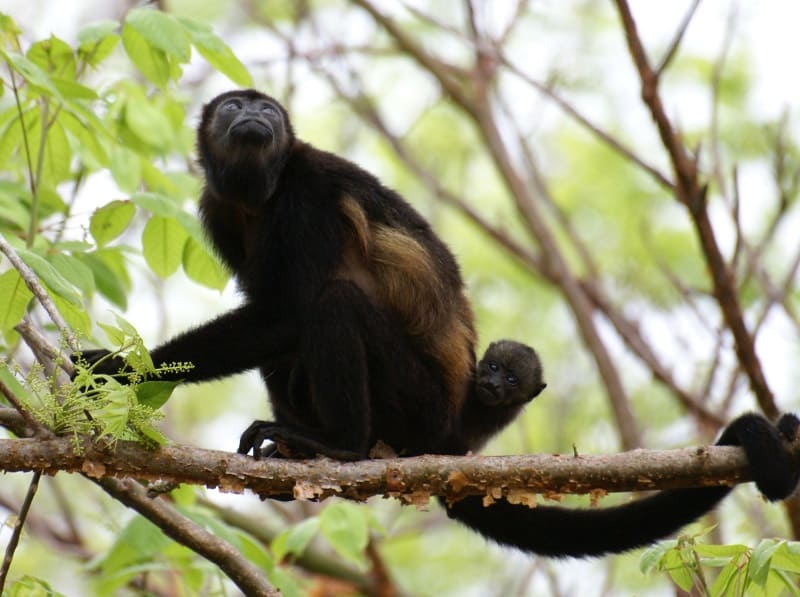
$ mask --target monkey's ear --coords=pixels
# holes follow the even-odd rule
[[[532,400],[537,396],[547,387],[547,383],[540,383],[534,391],[530,396],[528,400]]]

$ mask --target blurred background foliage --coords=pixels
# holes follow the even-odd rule
[[[717,428],[677,396],[683,394],[721,421],[757,406],[712,292],[711,278],[689,215],[652,172],[673,178],[668,158],[639,96],[638,83],[613,6],[585,0],[512,2],[374,2],[471,101],[486,93],[492,111],[480,122],[415,54],[406,50],[360,3],[343,0],[166,0],[147,7],[123,0],[70,3],[10,0],[1,18],[0,231],[44,283],[59,310],[87,346],[106,346],[109,340],[97,326],[123,312],[150,346],[239,302],[235,288],[210,252],[194,215],[200,189],[193,134],[202,102],[233,86],[253,86],[282,100],[292,116],[298,137],[357,162],[403,194],[432,224],[458,256],[477,317],[481,350],[494,338],[512,337],[535,346],[544,361],[548,389],[513,425],[486,448],[487,453],[615,451],[625,446],[608,387],[564,289],[564,277],[577,281],[588,299],[589,319],[614,365],[643,446],[664,448],[711,441]],[[792,27],[800,12],[790,0],[752,4],[733,1],[701,4],[661,78],[666,106],[709,187],[709,212],[764,368],[781,410],[798,409],[798,187],[800,180],[796,102],[800,90],[790,58],[800,52]],[[639,553],[593,561],[548,561],[504,550],[447,521],[436,506],[423,514],[377,498],[365,507],[320,505],[263,503],[252,496],[231,496],[183,488],[177,499],[195,518],[226,533],[289,594],[375,594],[382,585],[410,595],[662,595],[676,591],[666,575],[639,572]],[[36,577],[63,595],[112,594],[204,595],[236,593],[220,573],[79,478],[59,475],[40,493],[11,578]],[[165,407],[164,433],[174,441],[233,451],[245,425],[268,414],[265,392],[255,373],[177,390]],[[783,508],[764,505],[751,487],[743,487],[720,509],[709,541],[757,546],[759,538],[793,536]],[[14,329],[24,315],[44,330],[53,330],[5,260],[0,275],[1,354],[24,373],[34,361]],[[653,64],[668,53],[691,2],[653,4],[641,1],[632,5]],[[530,224],[526,201],[536,205],[565,269],[559,270]],[[0,504],[8,513],[17,511],[27,479],[5,476]],[[333,568],[321,567],[282,556],[303,552],[308,546]],[[486,122],[497,128],[507,149],[505,158],[487,144]],[[509,186],[504,164],[525,182],[524,197]],[[10,594],[33,594],[43,586],[28,578]],[[280,549],[257,543],[285,531]],[[490,74],[482,81],[475,76],[484,57]],[[389,579],[376,584],[373,576],[384,565]],[[633,326],[633,336],[622,334],[619,321]],[[226,519],[226,508],[250,518]],[[587,499],[569,498],[566,503],[586,506]],[[725,557],[745,557],[745,546]]]

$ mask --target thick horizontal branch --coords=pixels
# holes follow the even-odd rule
[[[180,446],[167,446],[151,451],[132,443],[118,442],[113,450],[86,443],[79,452],[70,438],[42,439],[0,439],[0,468],[6,472],[35,471],[51,474],[61,471],[82,473],[95,478],[122,477],[203,485],[231,492],[243,492],[246,488],[262,496],[291,495],[299,499],[322,498],[334,495],[360,500],[376,495],[396,497],[406,502],[421,504],[432,494],[456,498],[471,494],[499,496],[510,493],[600,493],[733,484],[750,480],[746,458],[740,448],[711,446],[662,451],[636,450],[611,455],[441,456],[436,455],[355,462],[341,462],[328,459],[297,461],[278,459],[256,460],[239,454]],[[800,454],[800,441],[792,445],[796,454]]]

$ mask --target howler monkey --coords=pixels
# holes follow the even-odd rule
[[[454,453],[463,453],[480,449],[485,442],[511,422],[525,406],[545,388],[540,360],[533,348],[512,340],[500,340],[490,344],[476,369],[475,385],[469,393],[462,406],[456,442],[460,441],[463,445],[453,444],[450,451]]]
[[[195,368],[180,376],[191,383],[259,367],[268,389],[275,421],[257,421],[242,435],[239,452],[259,454],[261,443],[268,438],[299,454],[319,453],[338,458],[364,458],[379,439],[406,456],[427,453],[461,454],[477,447],[514,417],[528,396],[504,389],[495,396],[513,398],[509,406],[481,389],[476,373],[473,317],[455,258],[426,222],[405,200],[355,164],[296,139],[286,111],[276,100],[255,90],[223,92],[204,107],[198,131],[199,160],[207,180],[200,202],[200,217],[211,242],[244,291],[243,305],[152,350],[153,362],[191,361]],[[581,556],[623,551],[662,538],[709,510],[731,490],[726,486],[667,491],[625,505],[604,509],[578,510],[542,506],[531,509],[501,501],[485,509],[480,498],[466,498],[448,507],[449,514],[492,539],[531,552],[556,556]],[[788,414],[775,426],[758,415],[743,415],[725,429],[718,443],[744,447],[758,488],[772,501],[787,497],[794,489],[798,474],[782,440],[794,437],[799,420]],[[104,372],[115,372],[120,361],[103,361]]]

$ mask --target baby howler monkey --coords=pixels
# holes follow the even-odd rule
[[[215,249],[235,277],[246,298],[241,306],[152,350],[153,362],[192,362],[195,368],[181,377],[192,383],[258,367],[269,391],[274,421],[257,421],[241,436],[240,451],[258,453],[263,440],[275,440],[297,454],[318,453],[340,458],[364,458],[379,439],[403,454],[461,454],[477,448],[515,416],[529,395],[501,384],[499,393],[488,388],[492,375],[476,372],[473,316],[454,256],[425,221],[403,198],[353,163],[296,139],[286,110],[276,100],[253,89],[219,94],[204,107],[198,131],[199,160],[207,182],[199,203],[201,220]],[[667,491],[614,508],[584,510],[542,506],[531,509],[501,501],[485,509],[479,498],[467,498],[448,507],[449,514],[492,539],[534,553],[558,556],[580,556],[624,551],[664,537],[708,511],[731,490],[727,486]],[[725,428],[718,443],[743,446],[757,486],[769,500],[783,499],[795,490],[797,470],[783,442],[794,437],[799,421],[787,414],[775,425],[758,415],[743,415]],[[121,363],[108,359],[100,367],[113,374]],[[534,394],[540,381],[526,386]]]

